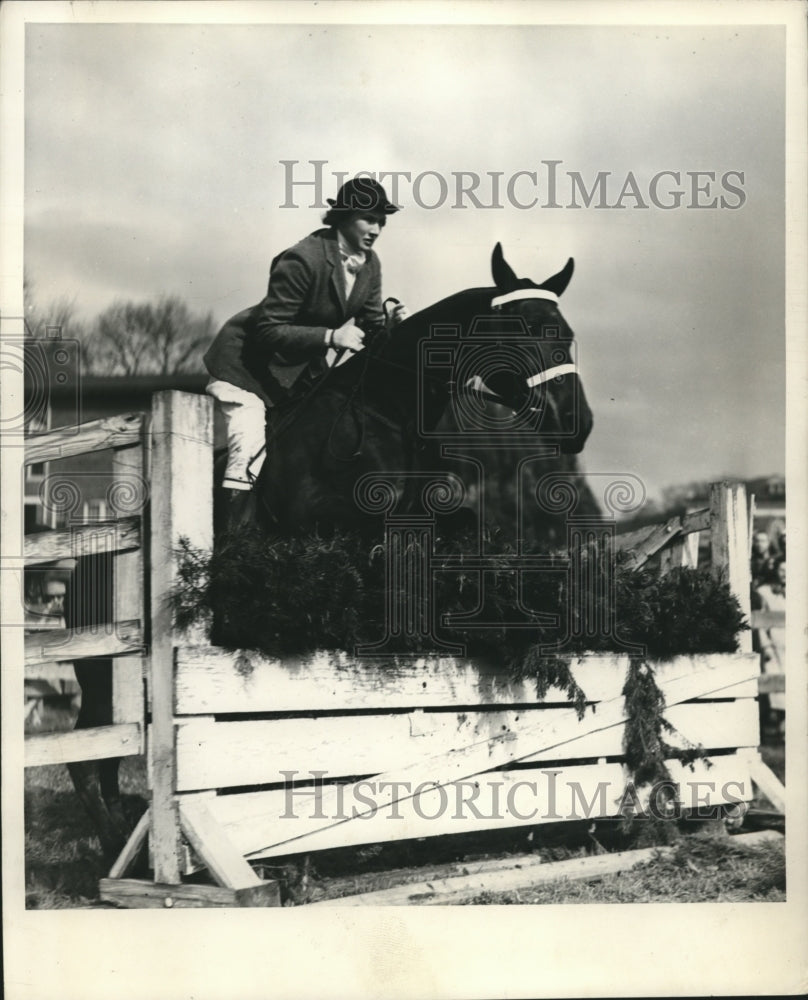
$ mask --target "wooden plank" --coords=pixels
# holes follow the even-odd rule
[[[77,761],[86,761],[137,755],[140,751],[140,727],[136,724],[97,727],[65,732],[32,735],[25,738],[24,750],[26,767],[60,764]]]
[[[416,797],[404,793],[418,791],[418,784],[398,788],[396,802],[391,802],[383,783],[390,776],[381,776],[356,785],[343,785],[336,796],[333,789],[300,788],[217,796],[206,805],[222,825],[236,849],[251,860],[289,855],[308,851],[426,837],[619,816],[624,797],[628,807],[646,808],[650,789],[639,789],[636,800],[627,790],[626,772],[620,763],[557,766],[491,772],[439,788],[425,784]],[[692,771],[673,760],[667,763],[672,780],[680,785],[684,809],[751,801],[753,792],[746,759],[739,754],[715,756],[712,769],[697,760]],[[283,841],[269,847],[270,836],[281,829]],[[362,818],[350,819],[353,811],[362,812]]]
[[[679,568],[696,568],[698,564],[698,553],[699,533],[695,532],[687,535],[678,535],[675,540],[661,551],[660,564],[660,575],[664,576],[672,570]]]
[[[107,417],[76,426],[59,428],[26,439],[25,450],[25,464],[40,463],[137,443],[141,440],[144,414],[139,412]]]
[[[623,551],[630,554],[627,564],[633,568],[639,568],[653,555],[675,538],[704,530],[710,527],[710,509],[703,509],[683,515],[673,517],[662,523],[648,525],[630,532],[617,534],[614,544],[615,551]],[[694,542],[688,542],[688,553],[692,553]],[[698,540],[696,536],[695,546],[697,555]]]
[[[695,511],[684,514],[681,519],[682,525],[681,529],[683,534],[697,533],[706,530],[710,528],[710,508],[703,508]]]
[[[664,576],[668,575],[672,569],[681,567],[684,554],[683,538],[679,535],[674,542],[661,550],[660,556],[659,575]]]
[[[126,875],[134,863],[140,851],[142,845],[148,833],[150,822],[150,811],[147,807],[128,839],[121,853],[112,866],[109,873],[109,879],[118,879]]]
[[[57,689],[78,689],[75,672],[72,662],[52,662],[40,665],[24,665],[24,677],[26,681],[42,680],[50,684]]]
[[[145,708],[143,667],[144,657],[118,657],[112,661],[113,723],[137,722],[141,727],[141,732],[145,732]]]
[[[143,734],[145,729],[144,677],[148,667],[148,657],[143,656],[135,658],[116,658],[112,664],[113,723],[139,722]],[[136,618],[146,619],[143,553],[139,548],[134,551],[119,552],[113,563],[113,612],[116,621]],[[139,445],[117,450],[113,453],[113,474],[118,484],[129,484],[131,493],[141,508],[140,522],[147,514],[143,509],[148,497],[139,495],[140,490],[146,491],[144,471],[144,445]]]
[[[545,717],[549,722],[560,709],[539,708],[452,713],[417,711],[409,714],[329,717],[215,722],[212,717],[184,721],[177,726],[177,787],[180,791],[281,783],[294,771],[304,780],[314,772],[326,772],[329,780],[352,775],[375,774],[406,766],[413,758],[507,732],[518,733],[520,727],[531,726]],[[759,746],[758,705],[753,698],[717,703],[694,703],[672,707],[665,715],[679,733],[668,738],[673,745],[702,745],[711,750]],[[531,762],[619,756],[623,754],[623,728],[617,727],[579,737],[579,722],[573,714],[565,711],[566,726],[557,735],[555,746],[524,758]],[[361,725],[361,740],[357,740],[357,724]]]
[[[179,819],[175,802],[174,707],[174,648],[176,640],[168,598],[176,578],[175,553],[181,536],[187,537],[192,545],[207,550],[212,548],[213,438],[212,398],[177,392],[161,392],[154,395],[149,443],[149,461],[151,490],[150,523],[151,635],[150,648],[151,662],[149,696],[152,708],[152,721],[149,751],[151,774],[152,806],[151,844],[156,881],[171,884],[179,882],[181,847]]]
[[[342,897],[309,904],[317,907],[451,905],[470,901],[484,892],[488,893],[527,890],[555,881],[593,879],[626,871],[640,864],[671,855],[675,850],[672,846],[582,857],[547,864],[540,856],[525,856],[510,860],[511,868],[504,870],[496,870],[470,875],[412,883],[391,888]]]
[[[130,620],[108,625],[90,626],[73,629],[59,629],[30,633],[25,636],[25,663],[28,668],[51,662],[63,662],[96,657],[110,657],[137,652],[143,645],[143,634],[140,620]]]
[[[255,907],[281,906],[279,885],[273,881],[261,881],[259,885],[239,890],[233,890],[216,886],[188,884],[164,884],[141,880],[108,878],[99,880],[99,896],[102,901],[113,903],[120,907],[137,909],[162,908]]]
[[[711,520],[711,552],[712,572],[718,578],[726,581],[739,604],[742,613],[748,619],[751,612],[750,590],[751,582],[749,554],[747,506],[745,487],[738,483],[717,483],[712,485],[710,506]],[[751,650],[751,632],[745,631],[737,635],[739,647],[743,652]]]
[[[265,827],[266,847],[278,848],[277,854],[291,850],[321,849],[326,842],[333,846],[335,827],[343,826],[338,835],[345,838],[347,827],[369,827],[374,816],[404,798],[411,798],[415,789],[435,789],[436,795],[443,786],[477,777],[482,772],[521,761],[553,745],[558,727],[551,724],[543,737],[526,729],[523,733],[512,733],[468,747],[463,747],[391,772],[385,772],[373,779],[380,792],[375,803],[365,811],[357,810],[347,819],[331,822],[321,819],[299,832],[292,832],[289,823],[281,820]],[[324,788],[321,798],[322,816],[342,814],[341,802],[346,795],[362,800],[356,789],[364,784],[360,781],[344,788]],[[601,705],[598,710],[600,724],[589,720],[581,723],[582,730],[596,730],[618,724],[613,706]],[[432,823],[432,834],[451,832],[447,829],[436,829]],[[408,793],[399,792],[401,788],[410,789]]]
[[[514,682],[500,666],[450,658],[430,658],[391,660],[356,659],[344,654],[319,653],[310,657],[270,660],[252,652],[229,653],[214,647],[181,647],[177,654],[176,698],[178,714],[255,711],[308,711],[359,708],[407,708],[420,706],[536,703],[535,685],[529,682]],[[627,659],[618,657],[601,658],[601,670],[590,670],[593,682],[603,686],[603,676],[614,690],[625,672]],[[555,700],[567,700],[565,695],[555,691]]]
[[[778,811],[785,814],[786,810],[786,789],[779,779],[762,759],[759,753],[749,753],[747,757],[752,780],[764,794]]]
[[[681,532],[681,519],[676,515],[662,523],[649,525],[634,531],[618,534],[614,541],[614,551],[622,551],[632,554],[631,562],[641,565],[664,545]]]
[[[662,686],[669,680],[683,675],[689,671],[695,676],[703,672],[707,676],[714,670],[721,670],[729,673],[735,671],[736,681],[725,688],[715,697],[750,698],[756,697],[756,685],[755,668],[759,669],[759,655],[751,652],[737,652],[735,653],[701,654],[694,656],[678,656],[666,661],[651,661],[658,683]]]
[[[51,530],[24,537],[24,554],[26,566],[47,562],[69,557],[77,557],[83,554],[90,540],[102,536],[110,540],[105,550],[115,552],[128,552],[139,549],[141,545],[141,529],[140,516],[131,516],[112,522],[107,522],[78,525],[66,530]]]
[[[506,868],[498,861],[489,866],[484,863],[476,864],[476,873],[401,885],[385,889],[320,901],[308,905],[321,907],[427,905],[454,905],[467,902],[484,892],[522,891],[559,881],[588,880],[618,874],[642,864],[673,855],[678,848],[674,846],[658,846],[547,863],[534,854],[508,859]],[[766,830],[732,837],[732,846],[756,848],[769,843],[782,842],[784,837],[779,832]]]
[[[681,564],[684,568],[697,569],[699,560],[700,532],[694,531],[683,536],[683,544],[684,550]]]
[[[385,772],[378,780],[386,785],[375,811],[397,800],[395,790],[403,780],[409,788],[446,785],[512,763],[516,763],[541,751],[553,749],[569,720],[564,716],[575,715],[574,711],[560,710],[552,714],[554,719],[527,727],[516,733],[509,732],[437,755],[425,755],[407,767],[391,772]],[[665,679],[661,684],[668,707],[698,697],[717,696],[739,680],[732,661],[696,674],[685,672],[682,676]],[[597,712],[589,712],[579,724],[579,736],[621,725],[623,721],[623,699],[619,698],[597,705]],[[267,830],[267,846],[283,845],[289,847],[288,825],[281,822]],[[337,809],[342,790],[330,788],[323,791],[325,811]],[[756,682],[758,668],[756,663],[749,667]],[[333,824],[320,824],[326,831]],[[311,838],[307,835],[302,843],[309,844]]]
[[[182,797],[179,801],[179,808],[181,828],[193,849],[221,886],[235,890],[261,885],[261,880],[245,860],[241,853],[237,852],[220,825],[213,817],[207,808],[205,802],[194,798]]]
[[[251,652],[232,653],[210,646],[183,646],[177,650],[176,677],[176,710],[178,715],[275,711],[336,711],[344,709],[393,709],[493,705],[540,704],[533,681],[513,681],[502,666],[452,658],[431,658],[392,660],[355,659],[343,654],[320,653],[306,658],[272,660]],[[590,701],[605,701],[621,695],[629,663],[627,656],[590,654],[571,659],[571,671]],[[676,658],[654,665],[660,678],[677,676],[688,671],[696,673],[734,662],[739,686],[726,694],[730,697],[755,697],[756,687],[748,668],[759,661],[751,654],[717,654]],[[568,702],[566,693],[551,688],[544,702]]]

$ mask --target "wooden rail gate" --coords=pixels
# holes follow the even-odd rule
[[[276,662],[247,651],[235,654],[210,646],[202,631],[181,634],[174,628],[167,598],[176,577],[176,553],[181,536],[200,549],[212,548],[212,399],[178,392],[157,393],[151,412],[86,424],[71,436],[55,430],[27,450],[27,463],[113,447],[116,473],[139,472],[151,486],[149,508],[113,524],[39,535],[25,542],[28,563],[85,552],[76,545],[102,534],[115,554],[115,628],[85,636],[78,630],[28,637],[26,665],[91,656],[114,656],[114,725],[101,729],[33,737],[27,743],[26,766],[147,752],[150,805],[101,887],[101,898],[128,906],[278,905],[278,884],[262,880],[249,862],[328,848],[619,814],[629,785],[622,744],[627,656],[592,654],[575,657],[571,669],[591,705],[581,721],[563,691],[551,690],[540,700],[532,683],[515,681],[492,666],[455,658],[359,658],[327,653]],[[776,800],[783,791],[759,759],[758,689],[759,661],[744,633],[739,653],[677,658],[654,666],[670,720],[682,740],[705,748],[713,766],[667,764],[685,807],[740,803],[752,799],[752,779]],[[725,573],[744,611],[749,612],[748,514],[743,486],[716,484],[709,508],[616,539],[636,566],[660,552],[662,572],[675,565],[697,565],[699,532],[709,532],[714,571]],[[154,880],[127,878],[147,837]],[[183,877],[207,867],[217,886],[183,882]]]

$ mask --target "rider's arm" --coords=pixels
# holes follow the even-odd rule
[[[311,291],[313,278],[311,266],[302,256],[288,252],[274,263],[271,273],[267,295],[260,307],[254,336],[256,349],[265,358],[277,364],[298,365],[326,351],[327,326],[304,326],[294,323]]]

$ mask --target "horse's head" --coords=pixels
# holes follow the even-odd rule
[[[575,262],[570,258],[563,269],[539,285],[529,279],[519,279],[504,258],[499,242],[492,254],[492,274],[497,289],[490,306],[502,320],[503,333],[513,337],[514,330],[526,339],[525,345],[516,358],[507,352],[492,351],[490,360],[477,380],[477,387],[485,386],[503,403],[518,412],[536,413],[538,434],[558,445],[563,453],[580,453],[592,428],[593,420],[578,373],[574,352],[573,332],[559,311],[558,300],[571,279]]]

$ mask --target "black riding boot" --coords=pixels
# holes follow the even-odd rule
[[[248,528],[255,525],[258,514],[256,495],[254,490],[239,490],[220,487],[215,490],[214,503],[214,549],[213,558],[238,535]],[[213,645],[231,645],[234,640],[227,618],[221,611],[214,610],[210,634],[210,639]]]
[[[227,490],[230,494],[227,505],[227,530],[236,531],[254,522],[255,516],[255,495],[253,490]]]
[[[215,513],[214,519],[215,529],[215,534],[234,533],[254,522],[256,514],[255,495],[253,490],[240,490],[221,487],[217,489],[214,507]]]

